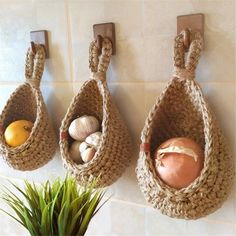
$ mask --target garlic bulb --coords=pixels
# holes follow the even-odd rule
[[[74,141],[71,146],[69,151],[71,159],[78,164],[81,164],[83,162],[81,158],[81,154],[79,148],[81,144],[82,143],[78,141]]]
[[[83,152],[88,148],[91,147],[87,144],[89,143],[83,142],[82,142],[79,147],[79,151],[82,153]]]
[[[81,157],[84,162],[88,162],[91,161],[94,156],[96,152],[97,151],[93,148],[87,148],[86,150],[81,153]]]
[[[91,146],[92,146],[97,150],[100,144],[101,138],[102,133],[100,132],[96,132],[91,134],[85,139],[85,142]]]
[[[69,127],[69,133],[72,138],[79,141],[84,141],[87,136],[99,130],[99,122],[95,117],[91,116],[82,116],[72,121],[72,122]]]

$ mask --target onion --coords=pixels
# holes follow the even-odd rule
[[[204,154],[201,148],[196,142],[191,139],[183,137],[173,138],[168,140],[159,146],[155,152],[155,164],[158,175],[162,181],[171,187],[178,189],[184,188],[191,184],[200,174],[203,167],[204,158]]]

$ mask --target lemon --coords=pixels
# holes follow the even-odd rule
[[[30,135],[33,125],[34,124],[30,121],[24,120],[17,120],[10,124],[6,129],[4,133],[5,140],[8,145],[12,147],[16,147],[21,145],[27,140]]]

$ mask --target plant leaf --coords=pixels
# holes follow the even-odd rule
[[[24,180],[24,190],[15,184],[11,184],[17,192],[16,194],[8,188],[6,186],[1,197],[16,214],[15,216],[1,209],[0,209],[27,229],[32,236],[55,236],[78,235],[84,235],[91,220],[94,216],[108,200],[108,199],[98,207],[99,204],[104,196],[104,192],[99,190],[94,190],[96,180],[84,187],[77,186],[76,179],[67,175],[65,179],[62,182],[59,178],[51,182],[47,181],[44,185],[37,186],[33,183]],[[21,197],[18,196],[19,193]]]
[[[112,196],[111,196],[107,198],[97,209],[93,214],[94,217],[98,211],[110,200]],[[101,194],[99,202],[100,202],[103,197],[104,197],[105,193],[105,192]]]
[[[0,208],[0,212],[1,211],[5,213],[9,216],[15,220],[27,229],[27,227],[19,220],[11,214],[4,210]]]
[[[79,223],[79,217],[81,216],[84,206],[85,208],[85,203],[79,210],[80,211],[77,211],[75,215],[73,215],[71,223],[70,223],[66,232],[66,235],[74,235],[75,232],[73,231],[77,231],[75,229],[76,223]]]
[[[52,195],[53,199],[50,210],[51,226],[51,235],[53,235],[58,234],[57,225],[57,221],[54,220],[54,214],[56,219],[58,218],[58,214],[55,208],[56,202],[58,201],[58,197],[62,189],[63,185],[59,184],[61,185],[56,185],[56,188],[54,185],[54,189],[52,191]],[[58,187],[57,192],[55,191],[57,186],[57,189]],[[58,183],[57,181],[56,183]]]
[[[100,195],[101,195],[100,191],[99,191],[95,193],[91,201],[89,202],[87,211],[81,223],[80,229],[79,230],[77,234],[78,235],[80,236],[85,234],[86,231],[89,223],[93,216],[93,214],[96,208],[99,203],[100,199]]]
[[[34,227],[33,220],[32,216],[30,215],[28,209],[24,209],[23,215],[26,223],[27,228],[31,235],[32,236],[36,236],[37,234],[37,228]]]
[[[42,212],[41,223],[41,235],[50,235],[51,233],[51,225],[50,210],[50,205],[52,204],[47,204],[49,205],[46,205]]]
[[[58,235],[61,236],[65,236],[66,234],[66,228],[68,221],[67,223],[67,219],[69,211],[69,203],[67,202],[65,202],[58,217]]]

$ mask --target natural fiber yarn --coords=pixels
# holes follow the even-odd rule
[[[90,80],[84,83],[79,92],[73,99],[62,122],[60,130],[60,149],[65,168],[67,168],[70,173],[75,176],[81,185],[85,184],[95,178],[99,178],[96,187],[105,187],[115,182],[122,174],[130,161],[130,138],[126,127],[118,111],[114,105],[106,82],[105,74],[109,64],[112,51],[112,44],[108,38],[104,38],[102,44],[102,53],[100,57],[98,55],[98,49],[94,40],[91,44],[89,52],[89,63],[92,74]],[[100,121],[102,128],[102,133],[100,145],[95,155],[91,161],[83,164],[77,164],[70,158],[69,150],[72,140],[68,134],[68,129],[71,122],[76,118],[83,115],[90,115],[95,117]]]
[[[159,97],[158,97],[147,118],[141,137],[142,144],[136,171],[139,185],[146,199],[153,207],[159,209],[162,213],[171,217],[187,219],[196,219],[207,215],[213,212],[220,207],[229,194],[234,173],[234,169],[231,161],[231,157],[227,147],[227,144],[219,128],[215,118],[208,105],[204,97],[200,87],[194,80],[196,67],[199,59],[202,46],[202,39],[200,34],[195,32],[191,32],[192,41],[190,46],[185,66],[185,55],[183,37],[183,33],[179,34],[175,39],[174,52],[175,71],[173,77]],[[205,155],[204,166],[199,177],[187,187],[179,190],[174,189],[163,183],[157,175],[153,161],[154,150],[163,142],[174,137],[188,137],[194,140],[201,145]]]
[[[43,46],[39,45],[35,45],[36,53],[35,53],[29,48],[27,52],[26,59],[25,72],[26,82],[18,87],[11,95],[6,104],[0,116],[0,154],[12,168],[24,171],[36,169],[45,164],[52,158],[56,148],[56,138],[48,117],[46,106],[45,106],[41,92],[39,88],[41,78],[43,73],[45,60],[45,52]],[[30,136],[25,143],[18,147],[10,147],[6,144],[3,133],[7,126],[14,121],[23,119],[28,120],[34,123]]]

